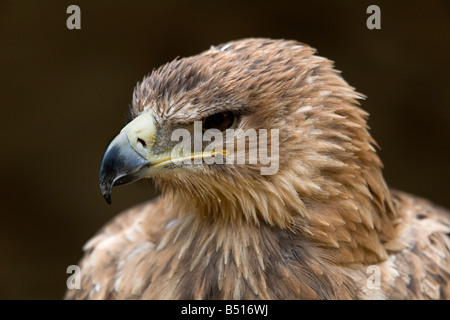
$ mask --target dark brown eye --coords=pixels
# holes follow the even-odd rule
[[[218,113],[214,114],[210,116],[203,120],[203,130],[213,129],[217,129],[221,131],[225,131],[227,129],[231,127],[235,124],[236,117],[235,116],[231,111],[226,111],[228,112]]]

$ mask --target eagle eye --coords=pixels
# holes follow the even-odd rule
[[[225,131],[225,130],[230,128],[235,125],[236,119],[236,118],[233,112],[229,111],[226,112],[218,113],[212,115],[208,117],[203,120],[203,124],[202,126],[203,130],[213,129],[217,129],[221,131]]]

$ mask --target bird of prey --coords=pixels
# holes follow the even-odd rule
[[[154,71],[135,87],[131,109],[131,120],[107,148],[100,168],[100,189],[109,203],[112,187],[145,178],[150,179],[161,192],[161,196],[121,213],[84,246],[85,255],[80,263],[81,288],[68,290],[65,297],[69,299],[450,299],[450,216],[448,211],[424,199],[388,187],[382,175],[382,164],[376,152],[376,143],[368,132],[367,113],[360,108],[361,95],[345,82],[330,60],[319,56],[311,46],[294,41],[251,38],[214,46],[199,55],[174,60]],[[216,161],[238,152],[234,144],[237,136],[251,131],[257,135],[257,150],[264,141],[268,153],[278,151],[275,172],[263,174],[268,162],[249,160],[249,152],[238,161]],[[182,140],[176,131],[193,135],[185,147],[197,144],[195,151],[173,150]],[[195,129],[199,122],[202,132],[213,130],[214,138],[195,140]],[[228,132],[232,133],[213,149],[205,147]],[[254,142],[249,133],[245,140],[244,152]]]

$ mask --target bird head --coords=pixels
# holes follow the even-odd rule
[[[330,60],[316,55],[312,47],[293,41],[262,39],[245,39],[214,47],[196,56],[174,60],[154,71],[136,86],[130,111],[132,120],[121,131],[106,150],[100,170],[100,188],[106,200],[110,203],[112,187],[145,178],[151,178],[165,195],[185,204],[187,208],[201,210],[201,215],[220,217],[226,214],[227,218],[262,221],[283,227],[289,226],[296,216],[308,216],[308,207],[330,199],[348,200],[354,184],[368,187],[366,174],[371,171],[378,172],[381,165],[372,146],[374,142],[367,131],[365,112],[358,108],[357,99],[362,97],[342,79]]]

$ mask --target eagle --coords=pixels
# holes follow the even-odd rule
[[[100,190],[109,203],[112,187],[148,178],[162,194],[156,198],[131,208],[118,215],[84,245],[84,256],[80,263],[80,289],[67,289],[65,299],[408,299],[450,299],[450,213],[427,200],[389,187],[384,179],[376,143],[369,133],[367,122],[368,114],[359,107],[364,97],[344,80],[331,61],[316,54],[316,50],[306,44],[291,40],[249,38],[214,46],[198,55],[177,59],[155,70],[136,85],[133,95],[129,121],[107,148],[100,167]],[[236,142],[239,136],[244,143],[238,149]],[[250,158],[251,150],[257,150],[256,159]],[[261,158],[264,154],[269,157],[271,164]]]

